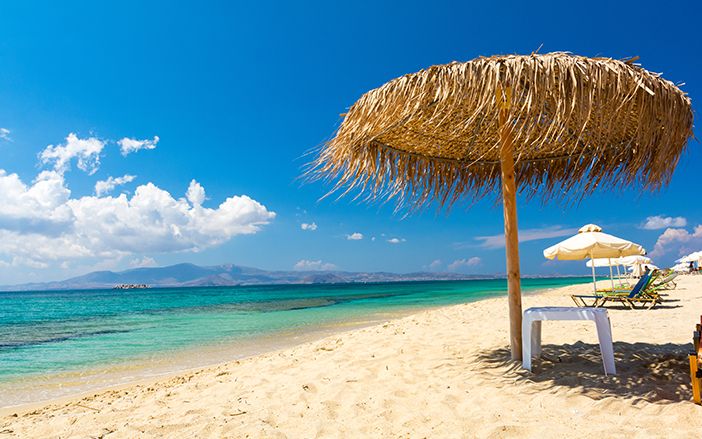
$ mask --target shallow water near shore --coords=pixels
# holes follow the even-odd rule
[[[506,280],[471,280],[459,281],[317,285],[292,285],[132,290],[97,290],[10,292],[0,293],[0,407],[41,401],[163,374],[243,357],[298,343],[324,335],[395,317],[421,309],[473,301],[506,294]],[[589,278],[562,278],[522,279],[522,288],[526,292],[588,282]]]

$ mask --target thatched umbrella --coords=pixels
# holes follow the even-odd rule
[[[541,194],[544,200],[552,198],[578,199],[604,182],[609,187],[632,184],[653,190],[668,182],[692,131],[693,118],[690,99],[674,84],[628,61],[577,56],[565,53],[542,54],[481,57],[468,62],[439,65],[395,79],[363,95],[348,111],[334,138],[324,145],[312,166],[311,174],[337,181],[334,190],[365,192],[368,199],[395,199],[399,206],[416,209],[436,201],[440,206],[449,206],[462,199],[475,200],[490,194],[502,194],[506,245],[512,359],[521,358],[521,305],[516,206],[516,191],[528,195]]]

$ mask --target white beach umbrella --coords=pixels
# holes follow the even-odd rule
[[[643,247],[630,241],[625,240],[602,232],[602,229],[598,226],[593,224],[589,224],[579,229],[579,233],[563,241],[548,248],[543,251],[544,256],[548,259],[571,260],[610,258],[618,258],[627,256],[642,255],[646,253]],[[592,268],[593,284],[595,284],[595,268],[593,264]],[[596,285],[594,287],[596,291]]]
[[[622,264],[618,264],[619,258],[599,258],[595,259],[591,259],[586,262],[586,266],[589,268],[596,267],[606,267],[620,265]]]
[[[620,262],[621,258],[598,258],[594,259],[591,259],[586,262],[586,266],[589,268],[600,267],[609,267],[611,283],[614,290],[614,278],[613,274],[612,267],[616,267],[617,272],[617,276],[620,282],[622,282],[620,268],[621,263]]]
[[[647,257],[639,255],[634,255],[636,256],[631,256],[619,258],[619,260],[624,266],[629,267],[629,271],[631,271],[634,276],[639,277],[643,274],[646,265],[652,264],[652,260]]]
[[[679,263],[670,268],[674,271],[679,272],[687,272],[689,268],[689,265],[684,263]]]
[[[702,251],[698,251],[689,254],[677,260],[676,261],[676,262],[688,264],[691,262],[696,263],[699,265],[702,264]]]
[[[633,255],[635,256],[630,256],[618,258],[619,264],[626,266],[630,266],[644,264],[651,264],[653,261],[649,258],[645,256],[639,255]]]
[[[637,255],[630,256],[615,258],[600,258],[588,260],[585,265],[589,268],[593,266],[593,262],[595,267],[606,267],[611,265],[614,266],[621,265],[629,267],[630,266],[644,264],[648,264],[653,263],[651,259],[645,256]]]
[[[659,267],[655,265],[651,264],[636,264],[638,265],[633,265],[628,267],[628,270],[631,271],[634,276],[638,276],[638,277],[642,276],[646,268],[650,271],[652,271],[658,269]]]

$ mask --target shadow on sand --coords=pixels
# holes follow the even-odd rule
[[[477,358],[483,366],[493,367],[494,373],[503,373],[508,368],[507,379],[537,384],[534,392],[557,387],[570,388],[594,399],[613,397],[631,398],[636,402],[640,400],[656,403],[671,403],[691,400],[688,354],[692,344],[659,344],[615,342],[614,346],[617,376],[605,376],[604,374],[598,345],[579,342],[570,345],[544,345],[542,349],[542,357],[533,361],[533,372],[528,372],[510,360],[509,348],[503,348],[480,352]]]

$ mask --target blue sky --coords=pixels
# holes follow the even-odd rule
[[[367,206],[348,199],[317,201],[329,188],[319,183],[303,185],[298,180],[307,152],[332,136],[343,112],[364,92],[398,76],[435,64],[493,54],[568,51],[587,56],[639,57],[643,66],[682,86],[695,104],[702,91],[702,41],[694,23],[702,11],[699,2],[658,3],[630,2],[567,4],[436,2],[343,2],[272,3],[198,2],[175,6],[175,2],[19,2],[0,5],[0,257],[0,284],[59,279],[97,269],[124,269],[134,266],[188,262],[203,264],[232,263],[270,269],[312,268],[375,271],[450,270],[467,273],[504,273],[504,249],[494,236],[502,233],[502,207],[490,200],[446,213],[431,210],[405,218],[393,213],[392,206]],[[652,252],[658,265],[669,265],[684,252],[702,249],[702,208],[699,202],[700,143],[691,141],[669,187],[651,195],[633,188],[613,188],[594,194],[576,206],[519,199],[520,221],[523,274],[588,273],[583,263],[545,262],[540,251],[586,223],[598,223],[608,232],[638,242]]]

